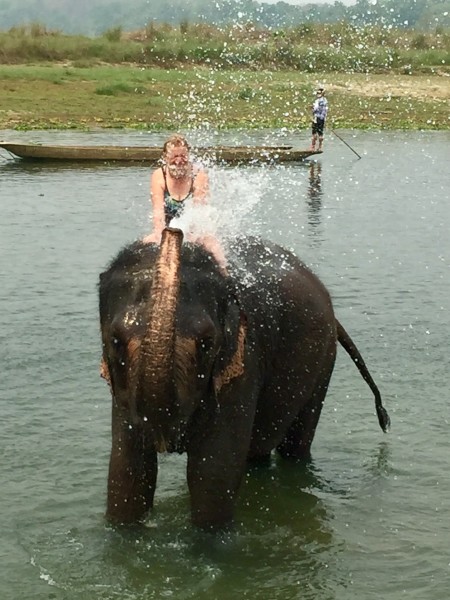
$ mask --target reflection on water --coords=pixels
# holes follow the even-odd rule
[[[323,193],[322,184],[322,166],[321,162],[311,161],[309,167],[307,193],[307,205],[308,209],[307,213],[308,223],[310,228],[309,230],[312,245],[315,246],[319,244],[321,240],[322,204]]]
[[[370,460],[369,465],[369,471],[371,475],[379,476],[388,475],[393,472],[392,459],[392,451],[390,446],[387,441],[384,441],[379,444],[377,451],[374,455]]]
[[[83,519],[82,523],[73,524],[69,527],[55,527],[53,523],[43,529],[40,523],[30,524],[22,534],[24,545],[31,554],[31,563],[36,578],[56,593],[65,593],[68,598],[129,598],[141,599],[171,597],[182,599],[231,599],[243,597],[277,600],[300,597],[305,600],[332,599],[337,584],[345,585],[345,576],[329,577],[329,567],[337,564],[342,550],[333,533],[333,521],[335,517],[327,503],[328,486],[314,463],[299,464],[274,458],[268,466],[252,468],[245,478],[237,504],[235,532],[214,536],[193,530],[189,522],[189,496],[185,485],[179,485],[178,492],[158,502],[147,527],[110,528],[105,526],[100,515]],[[171,474],[172,480],[185,475],[179,471]]]
[[[327,566],[336,562],[338,549],[333,536],[329,511],[316,492],[324,486],[320,475],[311,463],[302,465],[274,459],[270,465],[251,469],[243,483],[236,511],[236,529],[232,534],[212,535],[192,530],[185,518],[179,516],[186,511],[186,494],[166,500],[157,509],[158,515],[151,529],[109,530],[102,558],[105,568],[100,583],[109,587],[110,593],[127,594],[132,590],[141,598],[172,596],[183,599],[235,598],[244,595],[253,598],[292,598],[294,589],[303,599],[315,598],[316,590],[322,590],[321,598],[332,598],[336,581],[329,585]]]
[[[129,163],[117,161],[116,162],[110,161],[79,161],[37,160],[7,159],[0,163],[1,172],[15,174],[41,174],[45,176],[52,173],[69,172],[75,172],[79,173],[108,170],[112,171],[125,170],[135,167],[142,167],[151,168],[148,164],[143,161],[134,161]]]

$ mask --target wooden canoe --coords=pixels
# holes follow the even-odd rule
[[[136,146],[102,146],[90,145],[86,146],[30,144],[20,143],[0,142],[0,147],[17,157],[24,159],[55,161],[76,161],[107,162],[111,161],[136,162],[151,164],[157,163],[161,157],[162,147]],[[200,157],[214,162],[236,164],[242,163],[281,162],[297,162],[320,152],[296,149],[290,146],[217,146],[197,148],[193,151]]]

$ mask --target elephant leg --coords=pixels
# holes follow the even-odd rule
[[[146,437],[142,429],[135,427],[130,427],[127,420],[119,418],[113,409],[113,432],[112,447],[109,466],[107,507],[106,518],[115,523],[133,523],[141,521],[152,507],[156,484],[157,468],[157,454],[152,444],[147,443]]]
[[[334,365],[334,359],[326,373],[319,376],[318,381],[308,402],[302,408],[289,428],[285,437],[282,442],[278,445],[277,450],[282,457],[299,460],[300,459],[308,459],[310,456],[310,450],[327,391]]]
[[[187,477],[191,501],[191,515],[193,524],[204,530],[214,531],[226,529],[232,525],[235,499],[238,490],[246,470],[246,463],[250,439],[252,421],[248,419],[248,415],[241,414],[235,419],[238,409],[230,418],[223,418],[225,410],[221,410],[221,418],[212,426],[208,427],[208,434],[200,440],[196,440],[192,447],[188,451]]]
[[[235,498],[245,470],[245,457],[238,461],[233,457],[229,456],[228,461],[223,454],[219,457],[209,452],[197,453],[188,457],[188,464],[187,475],[191,501],[191,516],[193,524],[203,530],[216,531],[228,528],[232,523]]]

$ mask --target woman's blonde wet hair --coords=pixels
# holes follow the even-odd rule
[[[185,137],[181,134],[172,134],[166,141],[163,146],[163,157],[167,156],[169,146],[174,147],[185,147],[189,152],[190,147]]]

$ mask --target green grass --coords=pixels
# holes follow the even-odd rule
[[[449,129],[450,79],[448,69],[448,49],[428,47],[429,39],[417,38],[416,44],[426,48],[414,51],[402,38],[396,48],[383,46],[385,38],[361,47],[342,44],[343,48],[307,45],[310,29],[290,33],[297,46],[286,47],[287,35],[280,42],[273,37],[253,43],[233,40],[237,50],[234,54],[229,44],[220,56],[227,66],[217,66],[214,56],[204,59],[214,48],[207,39],[199,50],[188,37],[186,43],[169,28],[163,38],[164,30],[159,31],[155,44],[161,44],[156,62],[165,67],[133,62],[106,63],[98,57],[108,49],[115,48],[115,57],[123,57],[134,42],[118,40],[120,31],[115,30],[107,37],[93,39],[45,35],[25,36],[29,44],[26,55],[36,40],[43,42],[36,59],[26,64],[0,64],[0,128],[24,129],[118,127],[152,130],[188,128],[192,127],[237,128],[287,127],[293,129],[309,128],[313,88],[319,80],[325,82],[330,106],[329,125],[337,127],[376,129]],[[62,60],[42,59],[44,46],[49,56],[56,46],[60,55],[63,41],[79,58]],[[318,30],[311,26],[312,31],[336,41],[339,31]],[[189,61],[181,56],[184,51],[191,56]],[[347,37],[355,32],[344,30]],[[191,59],[194,51],[201,56]],[[23,40],[23,32],[16,36]],[[295,62],[289,69],[287,62]],[[169,52],[169,42],[174,44]],[[164,47],[168,53],[164,59]]]
[[[280,69],[219,68],[210,64],[161,68],[133,63],[121,64],[93,64],[91,60],[82,59],[81,63],[66,61],[55,63],[49,61],[22,65],[0,65],[0,128],[30,129],[65,128],[88,129],[93,127],[112,128],[122,127],[147,130],[176,129],[196,127],[233,128],[276,128],[309,129],[314,86],[320,81],[325,83],[330,104],[329,125],[335,127],[374,129],[450,129],[450,77],[439,71],[411,74],[411,69],[387,69],[382,73],[361,73],[349,66],[343,71]],[[320,63],[321,50],[315,49],[309,53]],[[377,50],[373,56],[384,56],[384,50]],[[339,55],[339,62],[348,59]]]

